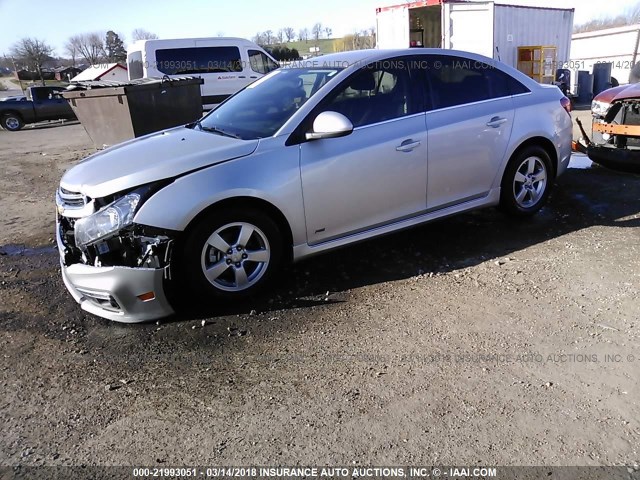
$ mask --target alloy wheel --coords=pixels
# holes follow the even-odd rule
[[[514,177],[513,188],[514,197],[516,202],[520,207],[529,208],[536,205],[544,195],[547,182],[547,169],[543,160],[538,157],[533,156],[525,159],[518,168]]]
[[[7,117],[5,121],[5,123],[6,127],[10,130],[15,130],[19,128],[20,127],[20,123],[18,119],[14,117]]]
[[[228,292],[237,292],[245,290],[256,284],[266,272],[271,258],[270,246],[266,236],[258,227],[247,222],[235,222],[221,226],[209,237],[202,250],[201,265],[205,277],[215,288]]]

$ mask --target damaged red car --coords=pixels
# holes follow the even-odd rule
[[[634,172],[640,172],[640,82],[628,85],[620,86],[606,90],[595,97],[592,104],[593,126],[593,137],[586,148],[586,152],[591,160],[606,167],[618,170]]]

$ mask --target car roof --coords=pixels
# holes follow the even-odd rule
[[[496,61],[487,57],[469,52],[456,50],[436,48],[407,48],[405,49],[370,49],[333,53],[316,57],[311,57],[305,60],[294,62],[306,67],[305,63],[313,62],[315,66],[338,66],[345,67],[361,63],[385,59],[390,57],[431,54],[434,55],[448,55],[461,56],[480,61],[487,62]]]
[[[450,49],[434,48],[408,48],[404,49],[369,49],[334,53],[292,62],[287,68],[338,68],[357,67],[375,61],[380,61],[391,58],[401,56],[438,55],[457,56],[495,66],[514,77],[531,89],[536,89],[540,87],[538,83],[514,68],[495,59],[470,52]]]

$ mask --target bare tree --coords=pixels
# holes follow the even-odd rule
[[[373,48],[375,45],[375,28],[371,26],[371,28],[354,32],[354,33],[345,36],[340,40],[334,40],[334,42],[338,41],[342,41],[342,47],[334,45],[334,49],[338,48],[338,51],[345,50],[356,50]]]
[[[306,43],[308,42],[309,36],[309,30],[306,28],[299,30],[298,36],[299,40],[299,41],[303,41]]]
[[[622,26],[629,25],[640,22],[640,2],[638,2],[633,6],[625,11],[625,12],[614,17],[609,17],[594,19],[574,27],[574,33],[588,32],[602,29]]]
[[[324,30],[327,39],[331,38],[332,34],[332,29],[329,27],[325,27]]]
[[[254,43],[265,46],[271,45],[275,43],[276,38],[271,30],[268,30],[263,32],[258,32],[253,38]]]
[[[45,83],[42,68],[43,63],[50,58],[53,49],[42,40],[35,38],[23,38],[14,44],[11,50],[11,54],[25,64],[37,71],[44,87]]]
[[[79,55],[79,51],[76,44],[71,41],[71,39],[70,39],[65,43],[64,47],[64,51],[70,58],[71,56],[72,66],[76,67],[76,61]]]
[[[316,43],[317,43],[323,32],[323,28],[322,24],[318,22],[312,27],[312,33]]]
[[[637,2],[634,6],[630,7],[627,12],[627,15],[631,24],[638,23],[640,23],[640,2]]]
[[[280,44],[284,43],[284,37],[285,37],[283,29],[279,29],[277,33],[276,38],[279,44]]]
[[[254,35],[251,40],[255,43],[259,45],[264,45],[263,41],[263,37],[261,32],[259,32]]]
[[[264,32],[263,33],[265,45],[269,45],[273,44],[275,39],[272,30],[268,30]]]
[[[73,44],[82,58],[91,65],[95,65],[101,62],[106,56],[105,48],[103,39],[106,38],[104,34],[94,32],[71,36],[67,42]]]
[[[137,28],[132,31],[132,37],[133,41],[144,40],[158,39],[158,36],[154,33],[153,33],[141,28]]]
[[[294,38],[295,36],[295,32],[293,28],[291,27],[285,27],[283,30],[285,36],[287,40],[287,42],[291,42]]]

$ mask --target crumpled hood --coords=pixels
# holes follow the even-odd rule
[[[609,89],[602,92],[595,97],[594,100],[609,103],[619,100],[630,98],[640,98],[640,83],[635,83],[633,84],[620,86]]]
[[[249,155],[257,148],[258,140],[241,140],[183,127],[177,127],[123,143],[90,156],[72,168],[63,175],[60,185],[64,189],[75,192],[79,192],[92,198],[99,198],[155,181],[172,178],[187,172],[237,158]]]

